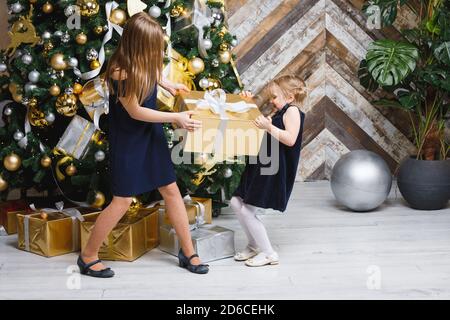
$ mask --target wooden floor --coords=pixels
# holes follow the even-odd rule
[[[133,263],[115,262],[108,263],[116,272],[114,279],[95,279],[81,276],[79,289],[67,286],[67,282],[76,284],[78,280],[66,272],[76,262],[76,253],[48,259],[16,249],[16,236],[0,236],[0,299],[137,299],[352,299],[450,299],[450,209],[429,212],[413,210],[406,206],[398,192],[394,189],[385,205],[372,213],[351,213],[336,205],[327,182],[297,183],[286,215],[267,214],[262,217],[267,226],[273,245],[280,254],[281,265],[259,268],[250,268],[241,263],[228,259],[211,263],[211,272],[207,275],[194,275],[178,267],[175,258],[155,249]],[[244,236],[234,216],[229,212],[224,212],[214,223],[236,230],[236,246],[240,248],[245,245]]]

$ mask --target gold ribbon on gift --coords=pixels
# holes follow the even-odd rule
[[[74,208],[68,208],[64,209],[64,203],[62,201],[54,204],[56,209],[52,208],[47,208],[39,209],[39,211],[44,212],[48,214],[57,213],[61,213],[72,219],[72,241],[73,251],[75,251],[79,242],[79,229],[78,225],[79,221],[85,221],[80,211]],[[25,250],[30,252],[30,239],[29,218],[39,214],[32,214],[30,215],[24,215],[24,236]],[[34,211],[38,211],[37,210],[34,204],[30,204],[30,208]]]
[[[61,157],[62,155],[62,158],[58,160],[56,166],[55,170],[58,181],[63,181],[65,178],[65,176],[61,171],[60,167],[65,164],[73,161],[73,157],[67,154],[63,149],[59,148],[54,148],[53,151],[53,155],[56,157]]]

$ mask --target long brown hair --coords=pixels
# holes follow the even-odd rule
[[[292,74],[283,75],[276,78],[269,84],[268,88],[268,92],[272,95],[276,85],[281,91],[286,98],[291,95],[293,96],[294,100],[292,104],[300,107],[303,103],[308,94],[308,91],[306,87],[305,83],[301,78],[297,76]]]
[[[126,81],[119,81],[117,91],[117,97],[132,97],[134,94],[140,104],[152,93],[161,76],[163,64],[163,59],[164,41],[163,32],[160,24],[146,13],[142,12],[135,15],[129,19],[124,27],[122,36],[116,50],[108,62],[106,73],[106,78],[110,92],[114,94],[112,82],[112,76],[115,71],[120,71],[120,77],[126,77]]]

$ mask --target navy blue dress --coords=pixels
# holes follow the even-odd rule
[[[290,196],[292,191],[297,172],[301,149],[303,128],[305,114],[296,107],[292,106],[300,112],[301,120],[301,127],[296,141],[294,145],[290,147],[281,143],[266,132],[264,136],[259,154],[254,164],[248,163],[241,177],[240,184],[233,195],[241,197],[244,203],[252,205],[261,208],[269,208],[283,212],[285,211]],[[280,110],[278,110],[272,118],[272,124],[280,129],[285,130],[283,119],[283,115],[290,106],[286,105]],[[261,175],[261,169],[273,166],[273,161],[278,161],[279,165],[277,170],[272,175]],[[275,153],[272,158],[272,143],[277,143],[279,148],[279,153],[278,158]],[[261,157],[264,153],[271,158],[270,164]]]
[[[161,123],[152,123],[136,120],[130,117],[126,110],[117,98],[117,83],[115,80],[114,85],[114,94],[111,94],[109,100],[109,143],[110,149],[111,187],[112,195],[126,197],[137,195],[151,191],[159,187],[167,185],[176,181],[176,177],[167,142]],[[143,107],[151,109],[156,109],[156,104],[157,88],[155,87],[152,94],[143,102]]]

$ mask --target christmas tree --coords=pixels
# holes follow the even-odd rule
[[[108,123],[102,113],[107,113],[107,89],[103,86],[102,73],[120,38],[122,27],[130,16],[141,11],[145,11],[159,21],[165,32],[167,45],[166,64],[171,67],[175,64],[180,75],[193,89],[202,90],[221,88],[228,92],[238,92],[241,86],[231,50],[237,43],[236,39],[226,28],[224,1],[184,0],[131,0],[118,2],[95,0],[8,0],[11,44],[0,55],[0,110],[2,117],[0,124],[0,184],[1,198],[5,199],[9,191],[17,188],[24,190],[33,187],[40,191],[47,190],[51,193],[61,193],[69,199],[98,207],[104,206],[110,200],[108,157]],[[211,197],[222,204],[238,184],[243,162],[230,163],[212,163],[208,154],[191,154],[194,164],[176,164],[178,183],[182,191],[201,196]],[[177,144],[171,124],[165,126],[169,149]],[[171,111],[161,98],[161,110]],[[151,195],[137,195],[145,202]]]

